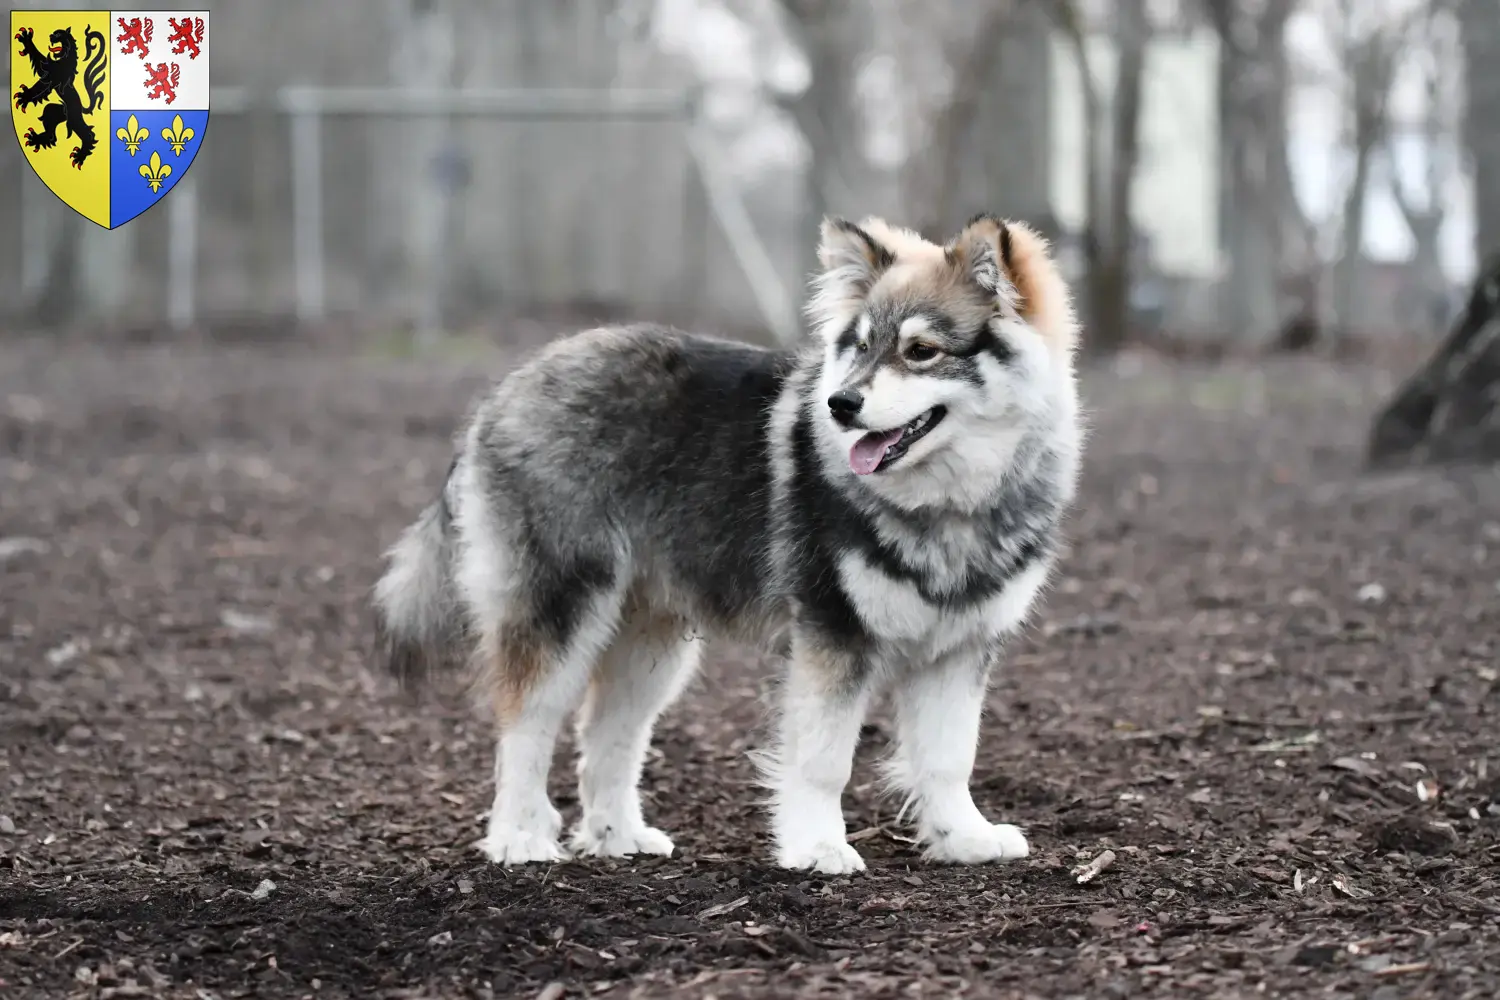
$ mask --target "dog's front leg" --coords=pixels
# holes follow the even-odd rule
[[[1015,860],[1029,855],[1029,846],[1021,830],[1010,824],[991,824],[975,805],[968,785],[974,765],[991,658],[989,651],[951,656],[927,667],[915,667],[899,681],[894,691],[898,742],[897,752],[889,766],[890,778],[916,809],[919,840],[926,845],[925,856],[930,860],[965,863]]]
[[[842,874],[864,870],[865,862],[847,841],[840,797],[850,777],[854,753],[869,697],[868,673],[859,659],[845,654],[828,652],[822,644],[798,635],[794,641],[783,694],[778,749],[767,765],[773,792],[773,826],[777,863],[787,869],[808,869],[825,874]]]

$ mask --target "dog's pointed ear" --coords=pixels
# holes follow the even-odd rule
[[[836,217],[827,217],[822,223],[818,255],[827,283],[839,286],[849,294],[861,296],[868,292],[884,271],[895,263],[894,255],[866,230],[847,220]]]
[[[995,298],[998,307],[1012,309],[1018,304],[1012,256],[1012,232],[1006,222],[991,215],[981,214],[972,219],[945,249],[950,264],[961,271],[966,279]]]
[[[895,254],[865,228],[838,217],[826,217],[822,223],[818,256],[822,271],[813,277],[811,294],[805,307],[806,313],[816,327],[843,327],[861,307],[864,300],[884,272],[895,263]]]

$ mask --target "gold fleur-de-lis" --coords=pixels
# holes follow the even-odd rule
[[[170,144],[175,155],[180,155],[186,144],[194,138],[195,132],[191,127],[185,127],[181,115],[175,115],[170,128],[163,131],[162,135]]]
[[[130,155],[134,156],[143,142],[150,137],[150,131],[140,126],[136,116],[131,113],[125,126],[116,130],[116,137],[124,143]]]
[[[139,174],[147,180],[153,192],[157,192],[163,183],[172,173],[171,166],[162,162],[158,152],[152,151],[149,163],[141,165],[138,170]]]

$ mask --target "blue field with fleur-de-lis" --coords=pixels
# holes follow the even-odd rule
[[[207,125],[208,109],[171,111],[158,110],[114,111],[111,116],[112,133],[110,220],[111,228],[119,227],[148,209],[167,194],[186,174],[201,146]]]

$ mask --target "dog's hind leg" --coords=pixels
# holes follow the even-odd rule
[[[499,729],[494,766],[495,796],[481,850],[493,861],[505,865],[564,859],[565,855],[558,841],[563,819],[548,797],[547,783],[558,737],[569,713],[579,704],[602,647],[608,642],[618,620],[619,592],[607,589],[584,599],[578,623],[561,642],[532,625],[506,625],[481,638],[478,655],[489,663],[479,665],[495,711]]]
[[[688,622],[671,615],[656,615],[641,609],[628,616],[614,641],[601,658],[577,718],[578,787],[583,813],[569,844],[577,853],[615,857],[639,854],[671,855],[674,846],[669,836],[645,823],[638,785],[657,717],[676,699],[692,677],[701,656],[702,639],[694,636]]]
[[[461,528],[465,530],[457,579],[478,638],[475,680],[480,697],[491,705],[499,729],[494,768],[495,796],[481,850],[492,860],[505,865],[564,858],[559,841],[562,818],[548,797],[547,783],[557,739],[568,716],[579,703],[600,655],[614,637],[623,601],[623,574],[610,558],[585,558],[578,552],[544,560],[536,550],[511,546],[465,507]]]

